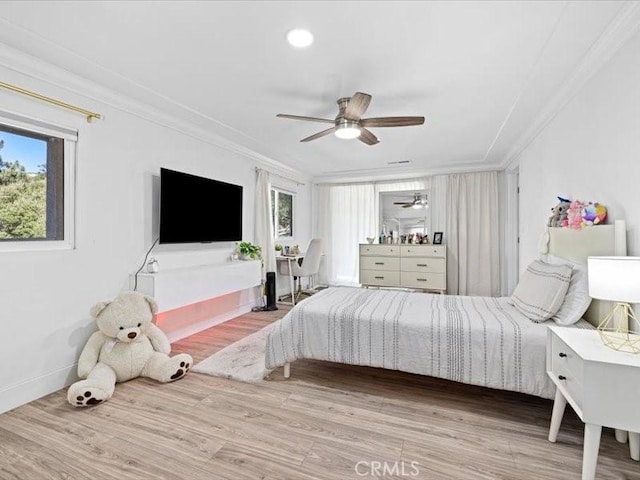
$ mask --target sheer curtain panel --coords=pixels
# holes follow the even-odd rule
[[[272,218],[271,195],[270,196],[271,187],[270,174],[264,170],[258,169],[257,176],[255,202],[254,236],[255,240],[255,244],[261,247],[264,266],[264,272],[276,272],[276,264],[274,244],[274,228]]]
[[[359,243],[366,243],[366,237],[377,237],[374,185],[370,184],[359,185],[316,185],[316,232],[314,236],[324,240],[326,257],[325,269],[321,274],[321,280],[331,285],[359,285]]]
[[[448,253],[447,270],[447,293],[453,295],[497,296],[500,292],[499,229],[498,220],[498,172],[484,172],[480,173],[448,175],[446,244]]]

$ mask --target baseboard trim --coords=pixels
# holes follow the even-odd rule
[[[254,304],[251,302],[219,315],[217,315],[207,319],[172,332],[167,333],[167,337],[171,343],[175,342],[209,328],[250,312]]]
[[[68,386],[77,380],[77,363],[73,364],[5,388],[0,390],[0,414],[1,414],[48,395]],[[249,303],[224,313],[167,334],[168,339],[172,343],[209,328],[250,312],[254,303]]]
[[[8,387],[0,390],[0,414],[1,414],[64,388],[72,383],[77,379],[76,375],[77,363],[73,364]]]

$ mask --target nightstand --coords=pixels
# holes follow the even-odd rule
[[[562,327],[549,327],[547,349],[547,373],[557,387],[548,441],[555,442],[557,437],[567,401],[585,424],[582,475],[582,480],[593,480],[595,475],[601,432],[603,426],[634,432],[640,432],[640,356],[616,351],[604,346],[597,331]],[[632,458],[637,461],[640,456],[639,433],[630,433],[629,440]]]

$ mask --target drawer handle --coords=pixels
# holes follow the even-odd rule
[[[560,380],[566,380],[566,377],[562,375],[559,375],[558,378]]]
[[[567,354],[563,353],[559,353],[559,357],[563,358],[567,357]]]
[[[417,264],[418,267],[426,267],[429,265],[425,264]]]
[[[374,278],[377,279],[382,280],[385,278],[382,276],[375,276]]]
[[[376,262],[373,264],[378,265],[384,265],[384,262]]]
[[[428,279],[418,278],[415,280],[420,281],[426,282],[427,280]]]

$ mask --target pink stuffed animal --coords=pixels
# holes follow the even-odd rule
[[[569,228],[578,230],[582,228],[582,214],[585,204],[579,200],[575,200],[571,202],[571,203],[567,212],[567,227]]]

